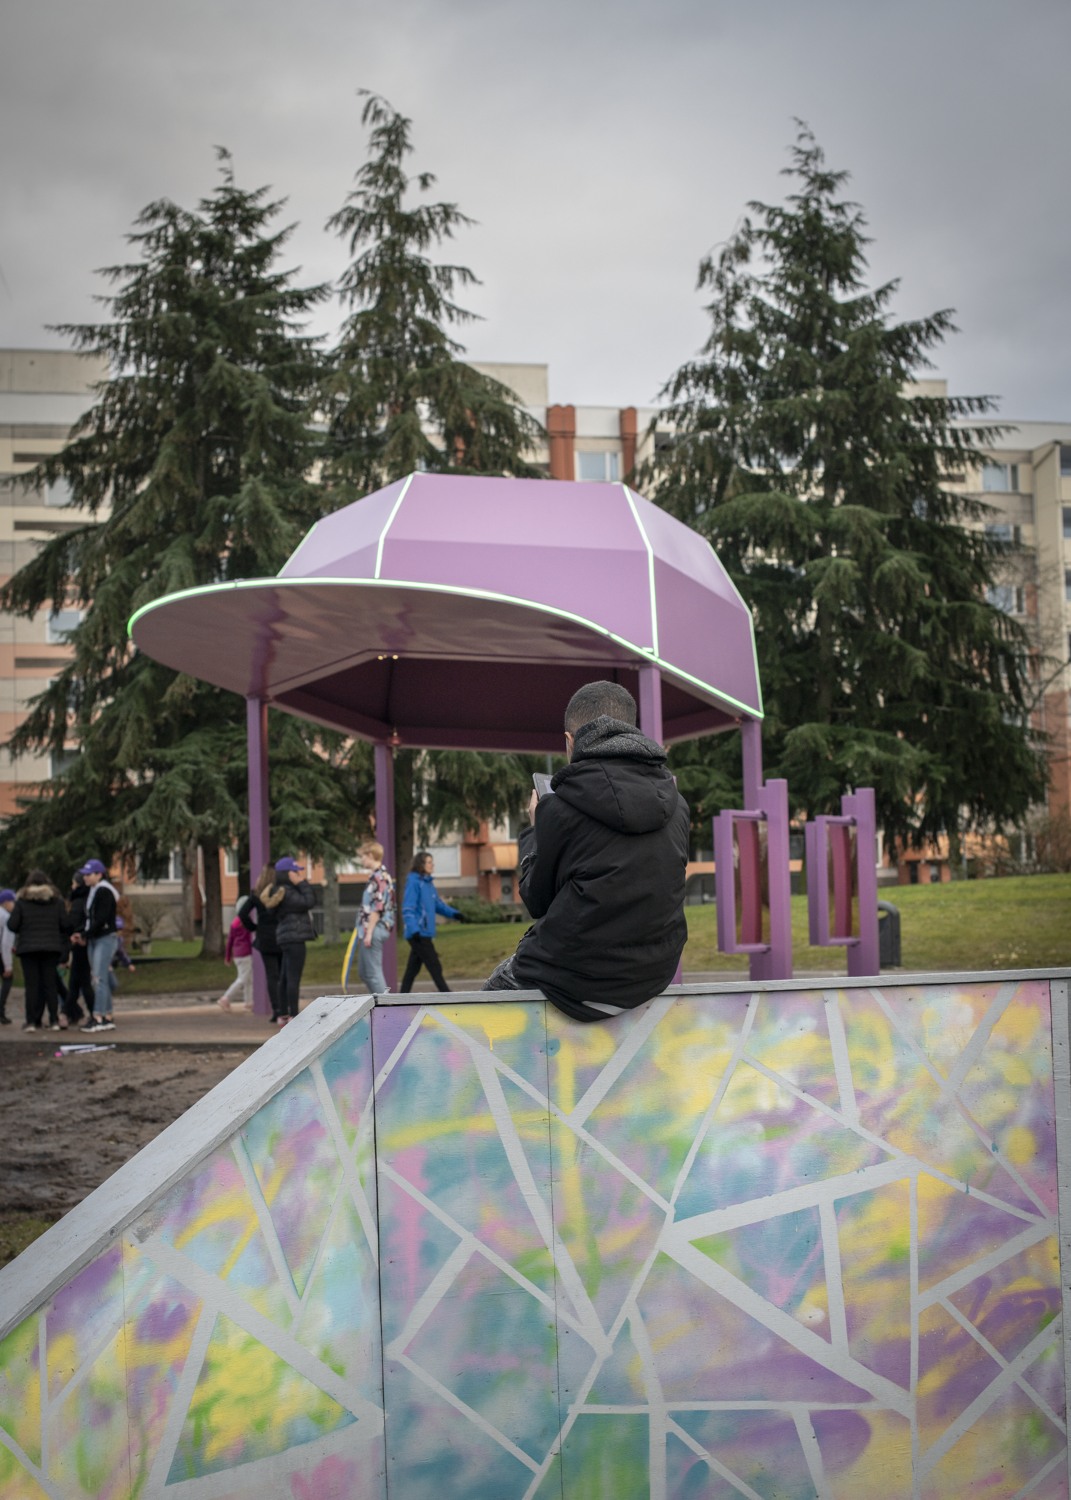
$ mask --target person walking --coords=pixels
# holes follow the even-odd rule
[[[384,994],[388,990],[383,967],[383,953],[388,938],[396,924],[395,884],[384,864],[384,846],[374,841],[363,850],[362,862],[369,873],[356,919],[359,974],[370,994]]]
[[[10,931],[8,920],[16,899],[16,892],[10,888],[0,889],[0,966],[2,973],[0,980],[0,1025],[11,1025],[11,1020],[6,1009],[14,977],[14,949],[15,935]]]
[[[253,1005],[252,944],[252,935],[242,922],[241,914],[237,911],[229,929],[225,952],[225,963],[230,964],[233,960],[236,970],[236,977],[217,1003],[222,1010],[230,1011],[233,997],[241,993],[245,1009],[251,1010]]]
[[[119,894],[108,880],[106,866],[98,859],[87,860],[80,871],[89,890],[86,906],[85,930],[95,1003],[95,1020],[85,1030],[97,1031],[114,1029],[113,1000],[111,968],[119,943],[117,920]]]
[[[304,868],[290,856],[286,856],[275,863],[275,884],[265,898],[265,904],[274,905],[278,912],[276,938],[281,954],[280,977],[280,1014],[277,1023],[281,1027],[298,1015],[301,978],[305,962],[307,942],[315,939],[316,933],[310,913],[315,901],[311,885],[303,877]]]
[[[266,864],[259,875],[250,898],[237,914],[242,924],[253,935],[252,946],[260,956],[264,969],[271,1009],[270,1024],[277,1025],[283,1010],[280,998],[280,977],[282,954],[277,941],[278,905],[281,900],[281,895],[268,906],[267,899],[275,883],[275,872],[272,864]]]
[[[70,933],[70,918],[62,895],[45,872],[35,869],[29,873],[26,883],[19,891],[8,919],[9,930],[15,934],[15,949],[23,969],[26,1019],[22,1029],[27,1032],[41,1030],[47,1012],[49,1030],[59,1031],[57,970],[66,950]]]
[[[433,882],[434,857],[423,849],[416,853],[406,881],[402,907],[405,936],[411,948],[400,990],[404,993],[410,992],[420,968],[425,965],[432,980],[440,992],[449,992],[438,954],[433,941],[436,931],[436,916],[440,915],[450,920],[464,920],[461,913],[440,899]]]

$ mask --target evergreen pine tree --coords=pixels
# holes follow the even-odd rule
[[[1021,628],[985,598],[1004,549],[983,530],[984,505],[949,487],[951,476],[982,462],[979,447],[996,438],[989,397],[945,397],[917,384],[933,350],[954,328],[950,311],[899,323],[889,315],[895,280],[870,291],[865,284],[865,221],[858,206],[841,197],[847,173],[830,171],[812,134],[801,124],[787,172],[797,187],[782,206],[757,203],[720,254],[701,263],[699,284],[710,292],[711,333],[700,356],[668,381],[659,423],[673,433],[641,478],[658,502],[708,537],[754,613],[765,708],[764,746],[767,774],[786,776],[796,806],[812,814],[839,809],[839,796],[853,786],[873,785],[886,835],[915,842],[947,832],[955,856],[961,831],[1016,820],[1043,791],[1045,764],[1029,720],[1028,642]],[[674,752],[683,790],[704,818],[738,794],[737,746],[705,742]]]
[[[138,258],[106,270],[108,322],[61,327],[77,348],[108,354],[113,371],[62,452],[29,477],[33,484],[65,478],[85,522],[50,539],[1,591],[0,606],[21,614],[79,605],[85,617],[71,635],[72,659],[39,697],[11,741],[12,752],[60,750],[76,739],[81,754],[3,830],[7,867],[46,855],[57,872],[90,854],[129,856],[149,876],[160,873],[172,848],[195,842],[203,849],[206,884],[204,951],[209,957],[223,951],[218,850],[246,834],[244,704],[236,696],[162,667],[128,645],[126,622],[137,607],[172,591],[275,572],[322,510],[325,493],[308,478],[317,452],[310,422],[321,372],[317,350],[300,325],[329,289],[301,286],[278,263],[290,231],[271,227],[282,204],[236,185],[228,156],[223,151],[221,182],[192,212],[165,200],[147,206],[129,237]],[[279,838],[316,853],[331,845],[352,816],[334,777],[327,773],[304,727],[288,716],[272,715],[274,830]]]
[[[462,265],[434,262],[432,255],[470,221],[453,203],[424,201],[436,178],[428,171],[410,177],[405,166],[412,151],[411,122],[376,95],[367,95],[361,121],[369,130],[368,158],[356,174],[355,187],[327,226],[345,240],[351,259],[338,288],[347,313],[337,345],[329,356],[324,401],[327,429],[324,480],[337,507],[416,471],[536,477],[529,455],[541,431],[506,386],[469,366],[451,330],[474,318],[454,300],[459,289],[476,284],[474,273]],[[439,830],[469,826],[527,802],[527,759],[470,752],[427,753],[402,750],[395,757],[398,869],[405,872],[411,859],[413,822],[420,812],[423,837],[432,829],[427,809],[434,805]]]
[[[540,435],[538,424],[519,406],[511,390],[466,363],[449,329],[474,320],[454,299],[456,290],[477,283],[472,271],[461,265],[433,263],[429,254],[471,221],[451,202],[408,201],[413,188],[424,196],[436,182],[432,173],[406,174],[406,158],[412,153],[411,121],[371,94],[363,107],[362,122],[370,128],[369,153],[343,206],[327,223],[345,241],[351,259],[338,287],[348,314],[330,361],[325,397],[328,432],[325,479],[349,498],[357,498],[414,471],[535,476],[527,455]]]

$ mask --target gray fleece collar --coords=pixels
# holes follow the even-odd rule
[[[608,716],[603,715],[580,727],[575,733],[572,762],[588,759],[622,758],[654,764],[663,764],[666,760],[666,752],[659,744],[643,735],[636,727]]]

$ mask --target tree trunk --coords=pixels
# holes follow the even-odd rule
[[[196,935],[195,920],[195,903],[194,896],[197,873],[197,847],[193,842],[182,845],[182,905],[180,921],[180,936],[183,941],[190,942],[194,940]]]
[[[323,914],[324,930],[323,934],[325,942],[334,943],[339,941],[341,932],[338,870],[334,858],[324,855],[323,866],[325,879],[323,895]]]
[[[202,958],[221,959],[224,953],[224,939],[222,917],[222,889],[219,841],[205,841],[202,845],[204,872]]]
[[[951,880],[967,879],[967,871],[962,839],[958,825],[953,825],[948,828],[948,858]]]

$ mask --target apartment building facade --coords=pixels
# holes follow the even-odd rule
[[[5,582],[32,558],[38,547],[52,535],[84,525],[84,516],[67,510],[71,493],[64,482],[28,491],[19,481],[43,460],[61,451],[79,417],[92,405],[94,385],[107,377],[107,361],[64,351],[13,349],[0,351],[0,581]],[[30,621],[0,612],[0,747],[23,720],[31,699],[43,690],[69,653],[64,634],[78,623],[81,615],[73,608],[40,614]],[[65,757],[27,756],[14,761],[0,748],[0,819],[10,816],[27,790],[62,771]]]
[[[1050,815],[1071,815],[1071,536],[1071,423],[1020,422],[1008,426],[982,468],[965,477],[963,487],[990,507],[985,527],[1014,549],[1001,570],[1000,580],[990,594],[991,601],[1021,621],[1031,639],[1036,724],[1048,739],[1050,765],[1048,808]]]

